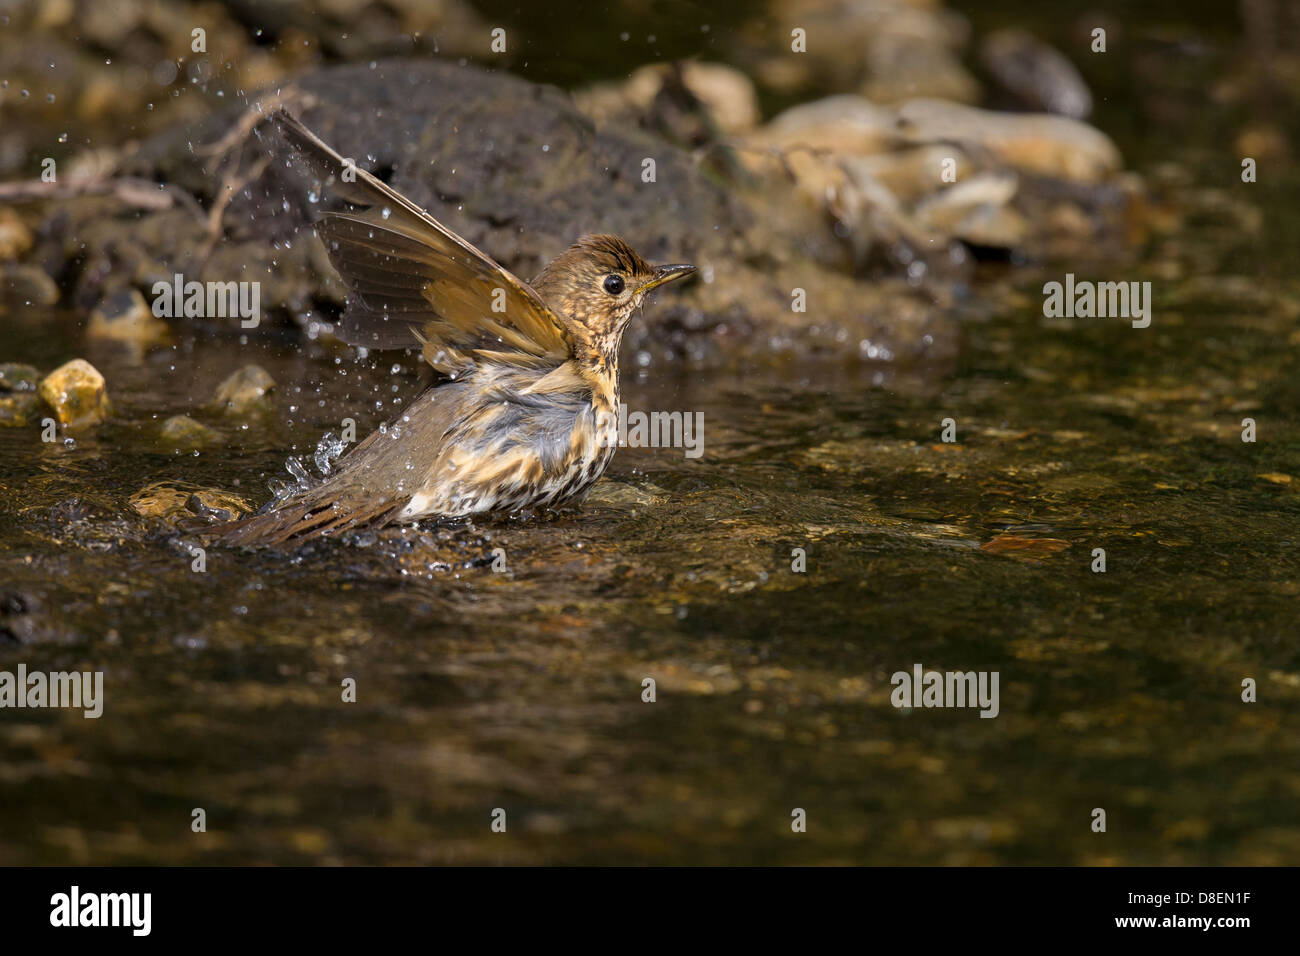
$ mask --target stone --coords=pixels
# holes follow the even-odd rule
[[[997,160],[1020,171],[1075,183],[1097,184],[1121,171],[1122,157],[1108,136],[1085,123],[1062,116],[1043,114],[1019,114],[987,110],[929,99],[916,99],[903,104],[898,111],[898,130],[907,141],[920,144],[946,140],[955,142],[971,156],[985,151]]]
[[[37,395],[31,392],[17,392],[15,393],[0,393],[0,427],[23,427],[38,420],[41,409],[41,402]]]
[[[182,414],[166,419],[159,428],[159,435],[165,445],[176,450],[184,451],[193,450],[212,443],[219,437],[214,430],[190,417]]]
[[[35,393],[38,387],[40,379],[40,372],[36,367],[22,363],[0,363],[0,392],[28,392]]]
[[[750,79],[738,70],[719,64],[688,61],[679,65],[682,85],[700,102],[711,121],[721,133],[728,134],[749,130],[758,124],[760,116],[757,94]],[[672,77],[677,64],[650,64],[636,69],[626,82],[621,84],[601,83],[575,93],[575,103],[581,111],[600,123],[628,122],[630,114],[647,113]]]
[[[197,517],[216,520],[229,520],[251,512],[253,508],[247,500],[239,496],[216,489],[178,482],[155,482],[130,495],[129,501],[135,511],[143,516],[163,519],[192,518]]]
[[[1016,248],[1028,237],[1029,225],[1010,205],[1017,192],[1017,180],[1014,174],[981,173],[933,194],[917,204],[912,216],[920,227],[950,238],[956,238],[972,244],[997,248]]]
[[[1092,96],[1077,68],[1059,51],[1022,29],[1009,28],[995,31],[985,36],[980,46],[980,61],[991,76],[1020,103],[1031,108],[1083,120],[1092,112]]]
[[[0,206],[0,261],[17,260],[33,247],[33,237],[31,230],[12,209]]]
[[[143,346],[161,344],[167,341],[169,334],[168,325],[155,317],[139,291],[133,288],[115,290],[105,296],[91,312],[87,332],[91,337],[123,342]]]
[[[83,359],[74,359],[49,374],[39,385],[39,395],[54,412],[58,421],[66,427],[84,427],[100,423],[108,416],[110,408],[104,376],[92,365]]]
[[[727,57],[747,70],[765,88],[787,96],[815,92],[860,92],[881,104],[921,96],[936,96],[972,103],[979,95],[978,84],[961,62],[961,53],[969,38],[970,26],[965,18],[934,3],[911,0],[773,0],[766,15],[741,31]],[[791,29],[797,26],[806,32],[807,54],[790,55]]]
[[[60,297],[58,288],[54,281],[38,267],[33,265],[13,263],[0,263],[0,310],[14,306],[49,306],[58,302]]]
[[[250,364],[241,368],[224,380],[218,387],[214,396],[214,405],[229,413],[241,414],[263,406],[269,392],[275,388],[275,382],[269,374],[259,366]]]

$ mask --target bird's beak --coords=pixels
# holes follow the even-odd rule
[[[661,285],[692,274],[696,272],[696,267],[690,264],[673,264],[669,265],[663,265],[656,268],[653,277],[642,286],[640,291],[643,293]]]

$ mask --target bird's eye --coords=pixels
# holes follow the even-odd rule
[[[609,294],[615,296],[619,295],[624,291],[625,285],[624,280],[618,274],[608,274],[603,281],[603,288]]]

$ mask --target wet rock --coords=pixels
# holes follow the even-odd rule
[[[36,367],[22,363],[0,363],[0,392],[28,392],[35,393],[39,385],[40,375],[39,371]]]
[[[613,510],[625,511],[634,514],[639,511],[654,506],[656,498],[655,493],[661,489],[648,490],[626,483],[606,479],[596,483],[585,501],[589,506],[609,508]]]
[[[917,99],[904,104],[898,110],[899,132],[910,143],[930,143],[942,140],[954,141],[968,154],[983,152],[1015,169],[1045,177],[1084,184],[1098,184],[1122,170],[1122,157],[1113,142],[1102,132],[1084,123],[1061,116],[1041,114],[1016,114],[993,111],[930,99]]]
[[[118,290],[107,295],[91,312],[87,332],[91,337],[129,343],[135,345],[145,346],[164,343],[168,338],[168,326],[155,317],[139,291],[132,288]]]
[[[27,392],[17,393],[0,393],[0,427],[24,427],[38,419],[41,409],[41,402],[36,394]]]
[[[1055,116],[999,113],[935,101],[911,101],[895,109],[844,94],[792,108],[746,138],[745,168],[775,189],[790,180],[803,204],[821,209],[838,223],[859,265],[883,262],[906,267],[913,276],[919,264],[928,275],[960,277],[969,262],[959,244],[980,249],[1034,250],[1040,254],[1122,247],[1128,240],[1137,185],[1119,171],[1119,154],[1108,138],[1084,124]]]
[[[575,94],[575,102],[579,109],[598,123],[626,123],[632,118],[649,113],[660,96],[675,83],[680,83],[699,103],[717,131],[727,135],[756,127],[760,117],[757,94],[750,79],[738,70],[719,64],[689,61],[681,64],[652,64],[636,69],[626,83],[618,84],[598,84]]]
[[[727,178],[663,139],[614,120],[599,129],[564,94],[511,77],[444,62],[384,62],[314,71],[280,87],[278,97],[345,155],[358,157],[452,228],[522,277],[530,277],[578,236],[595,228],[621,234],[650,259],[695,261],[701,279],[660,299],[630,331],[629,347],[671,351],[696,365],[714,365],[793,350],[857,353],[858,342],[870,341],[879,353],[902,358],[952,350],[951,320],[942,307],[970,268],[964,245],[1038,248],[1044,222],[1087,231],[1074,242],[1091,243],[1115,218],[1099,197],[1068,192],[1109,186],[1106,170],[1118,167],[1118,155],[1103,136],[1080,124],[1060,143],[1040,121],[1071,122],[1047,116],[1010,118],[1023,124],[999,135],[1004,116],[945,104],[885,108],[860,97],[803,106],[748,134],[733,153],[746,168]],[[267,156],[280,145],[243,106],[179,127],[145,142],[120,173],[164,182],[198,201],[157,210],[132,210],[128,226],[119,201],[103,196],[50,204],[36,243],[40,260],[67,269],[77,302],[102,299],[106,275],[145,290],[179,272],[196,281],[258,280],[266,321],[329,322],[344,293],[306,222],[331,202],[330,191]],[[939,163],[951,159],[960,180],[1014,169],[1020,185],[1007,205],[979,201],[958,216],[958,196],[925,207],[923,222],[914,216],[918,206],[954,184],[941,179]],[[248,185],[231,193],[216,236],[201,209],[211,209],[231,179]],[[790,308],[794,289],[818,290],[816,321]],[[907,298],[919,281],[929,284],[930,309]],[[897,275],[897,284],[860,281],[866,271]],[[1052,215],[1062,203],[1078,206],[1082,215]],[[655,163],[655,180],[642,182],[647,158]],[[663,67],[644,75],[663,90]],[[1078,181],[1077,165],[1098,181]]]
[[[41,630],[38,623],[43,608],[40,599],[31,592],[15,590],[0,591],[0,646],[28,644],[37,641]]]
[[[35,367],[19,363],[0,363],[0,427],[23,427],[37,419],[41,408],[41,401],[36,392],[41,375]]]
[[[1022,104],[1028,107],[1077,119],[1085,119],[1092,110],[1092,99],[1089,89],[1073,63],[1058,51],[1026,31],[1012,28],[995,31],[985,36],[980,45],[980,60],[990,75]]]
[[[101,373],[88,362],[82,359],[74,359],[57,369],[39,383],[39,395],[53,411],[61,424],[72,427],[83,427],[100,423],[107,417],[110,409],[105,380]]]
[[[251,512],[253,508],[245,498],[219,490],[175,482],[155,482],[132,494],[128,502],[141,516],[168,519],[212,518],[216,520],[229,520]]]
[[[1061,539],[1045,538],[1033,538],[1011,534],[1002,534],[981,545],[980,550],[986,553],[995,554],[1018,559],[1032,561],[1040,560],[1070,547],[1070,542]]]
[[[0,207],[0,261],[19,259],[33,246],[33,237],[31,231],[13,210],[6,207]]]
[[[226,379],[218,386],[213,399],[214,405],[229,413],[241,414],[263,406],[270,391],[275,388],[275,382],[267,372],[259,366],[250,364],[241,368]]]
[[[1258,122],[1248,125],[1239,132],[1234,142],[1234,150],[1239,156],[1254,158],[1257,162],[1278,161],[1285,161],[1290,155],[1289,141],[1284,131],[1276,124],[1264,122]]]
[[[0,267],[0,311],[25,306],[48,306],[59,302],[59,290],[54,281],[41,269],[33,265],[13,263],[2,263]]]
[[[896,110],[876,104],[860,96],[844,94],[827,97],[793,107],[776,116],[752,138],[751,142],[781,147],[802,146],[808,150],[869,154],[881,153],[898,141]]]
[[[886,33],[873,36],[867,48],[868,76],[860,87],[861,94],[878,103],[895,104],[917,97],[929,97],[961,103],[974,103],[979,97],[979,84],[967,71],[953,51],[943,46],[906,36],[893,36]]]
[[[974,176],[928,197],[917,205],[913,213],[915,219],[921,227],[946,238],[955,238],[976,245],[998,248],[1017,248],[1024,244],[1029,235],[1029,223],[1010,204],[1017,191],[1018,184],[1015,175],[987,173]]]
[[[961,63],[960,54],[969,37],[969,25],[964,17],[933,4],[894,0],[777,0],[768,15],[742,33],[732,53],[737,62],[751,71],[762,87],[787,95],[820,91],[860,93],[883,104],[920,96],[936,96],[972,103],[978,96],[978,84]],[[791,51],[793,29],[804,30],[807,53]]]
[[[178,450],[193,450],[212,443],[217,439],[217,432],[184,414],[167,418],[160,426],[159,435],[163,443],[169,447]]]
[[[0,33],[0,74],[7,82],[3,147],[0,151],[0,175],[27,176],[29,156],[50,154],[50,129],[79,129],[91,141],[110,140],[129,128],[134,139],[206,113],[211,96],[235,97],[239,91],[275,86],[291,73],[330,60],[366,61],[382,56],[488,55],[489,27],[464,0],[332,0],[324,5],[303,0],[246,0],[197,6],[175,0],[9,0],[3,5],[6,22]],[[192,30],[204,29],[206,51],[194,51]],[[18,97],[17,89],[42,90],[47,96]],[[61,182],[66,178],[61,151],[55,150]],[[495,54],[495,63],[509,62],[509,55]],[[511,50],[523,46],[512,36]]]
[[[754,191],[726,187],[688,152],[626,125],[597,130],[565,94],[511,77],[444,62],[387,62],[311,72],[281,89],[281,98],[343,155],[368,157],[366,163],[442,221],[521,276],[530,277],[578,236],[596,229],[619,233],[650,260],[696,262],[702,279],[655,302],[630,332],[629,347],[652,344],[684,356],[694,365],[713,365],[795,349],[831,350],[871,337],[899,356],[951,350],[950,318],[936,308],[919,317],[914,304],[896,301],[910,292],[853,280],[844,244],[820,209],[797,203],[763,183]],[[99,248],[87,235],[115,236],[105,247],[140,288],[180,271],[187,279],[228,281],[236,264],[260,282],[263,316],[325,317],[344,297],[320,243],[302,225],[329,201],[329,192],[278,161],[261,166],[277,143],[272,134],[255,132],[245,143],[235,139],[224,168],[255,175],[225,208],[223,235],[212,249],[206,221],[185,209],[145,212],[124,236],[119,223],[63,205],[40,234],[60,244],[48,254],[81,268],[77,287],[113,270],[112,260],[89,265],[80,247]],[[206,206],[222,191],[209,151],[246,116],[237,109],[164,134],[143,145],[125,171],[190,190]],[[792,288],[828,289],[815,324],[790,308]],[[655,160],[655,183],[641,182],[646,158]],[[769,289],[774,274],[793,284]]]

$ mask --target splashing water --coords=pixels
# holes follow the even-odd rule
[[[289,482],[279,478],[272,479],[267,485],[273,496],[272,505],[277,505],[292,497],[302,494],[317,486],[331,474],[333,462],[342,455],[347,443],[332,432],[327,432],[320,440],[312,456],[312,461],[320,477],[314,476],[308,471],[300,456],[292,456],[286,459],[285,467],[294,481]]]
[[[333,462],[341,456],[347,444],[341,437],[336,436],[331,432],[327,432],[319,442],[313,456],[313,461],[322,478],[328,477],[331,471]]]

